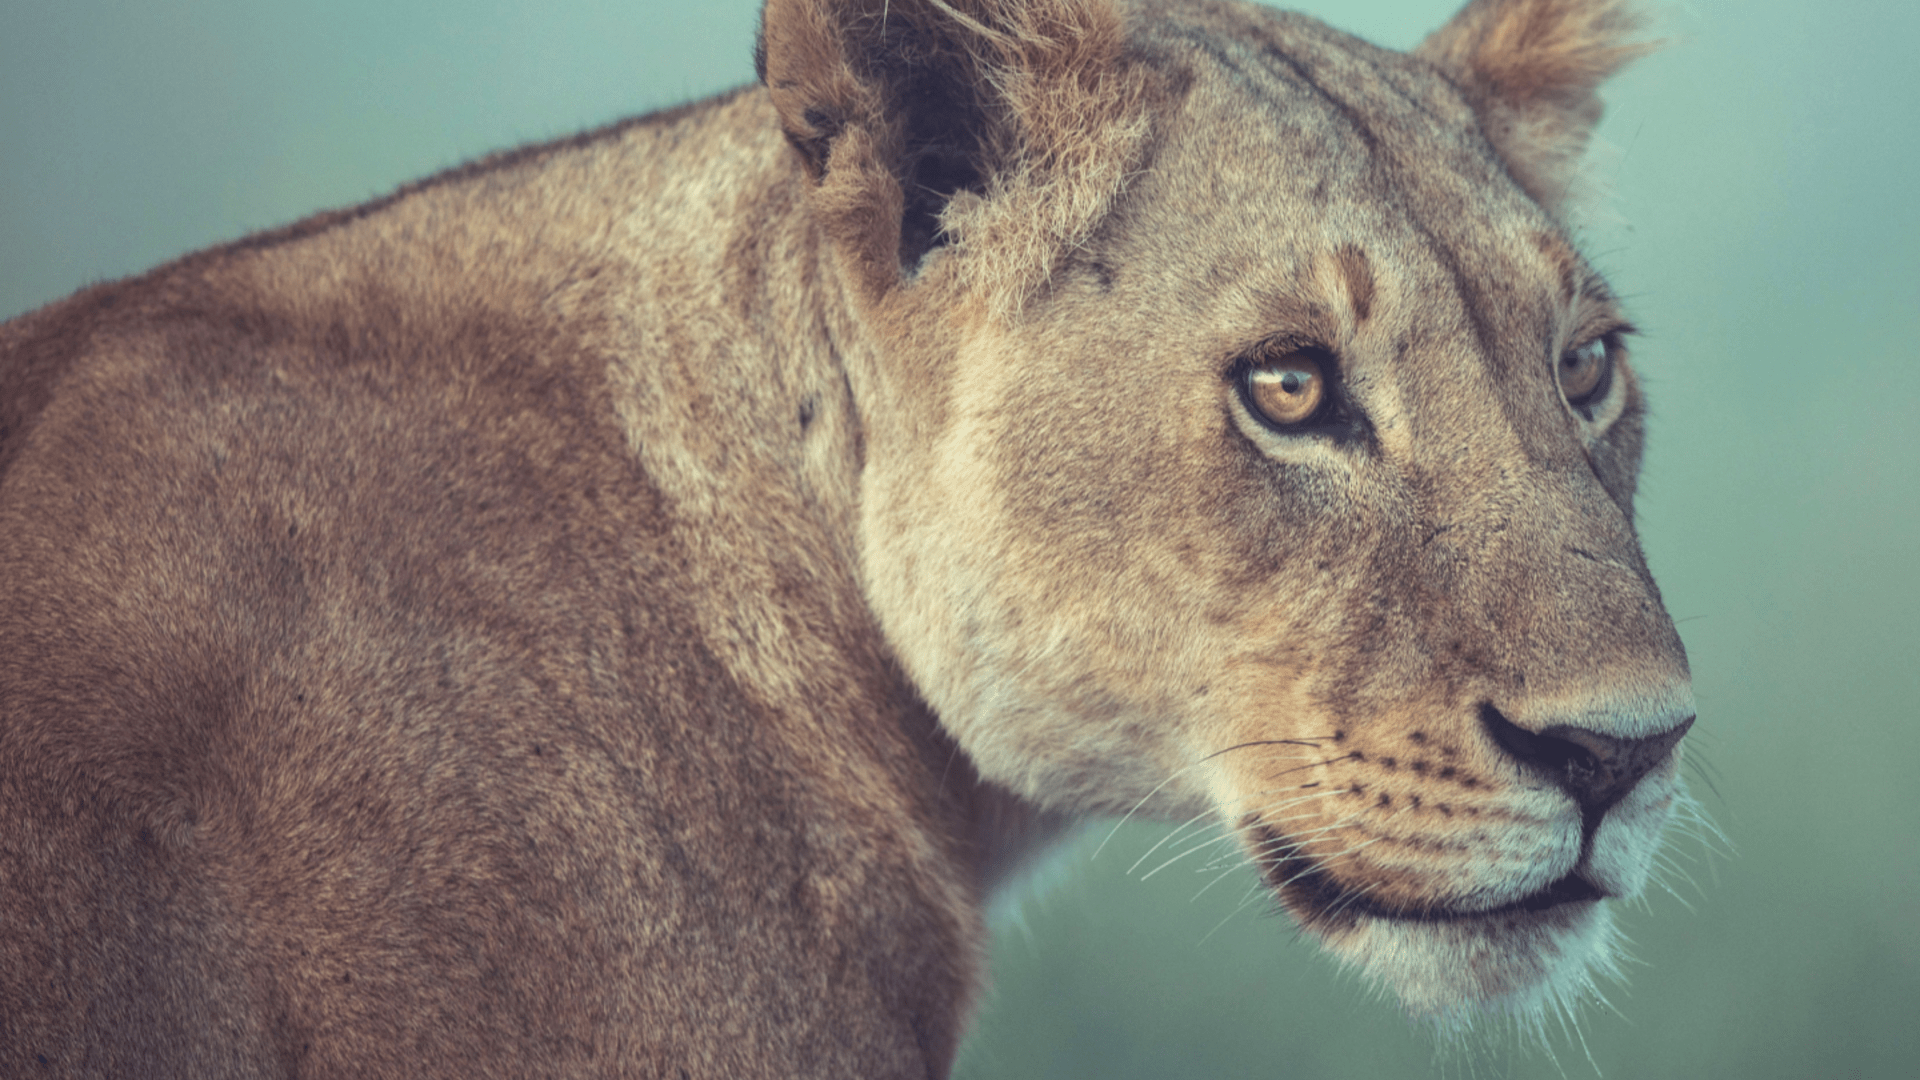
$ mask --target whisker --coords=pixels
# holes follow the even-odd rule
[[[1239,833],[1231,827],[1218,822],[1214,826],[1227,829],[1222,835],[1201,841],[1169,858],[1152,870],[1141,876],[1140,880],[1144,881],[1177,862],[1196,852],[1226,840],[1234,839]],[[1322,792],[1286,801],[1262,811],[1262,816],[1267,813],[1316,798],[1323,798],[1335,792]],[[1163,841],[1134,863],[1129,870],[1129,875],[1156,850],[1167,841]]]
[[[1651,879],[1653,883],[1679,903],[1691,914],[1697,914],[1696,910],[1688,899],[1682,895],[1663,879]]]
[[[1683,757],[1683,766],[1689,768],[1693,777],[1704,785],[1718,798],[1724,803],[1724,798],[1716,782],[1717,770],[1711,770],[1707,762],[1697,755],[1687,755]]]
[[[1568,1002],[1562,1001],[1558,1003],[1563,1015],[1571,1025],[1573,1033],[1596,1076],[1603,1075],[1585,1038],[1579,1022],[1579,1015]],[[1593,990],[1591,978],[1583,979],[1588,990]]]
[[[1210,880],[1189,898],[1189,903],[1195,902],[1215,885],[1231,875],[1237,867],[1232,866],[1222,867],[1208,867],[1214,873]]]
[[[1311,829],[1280,836],[1251,846],[1251,851],[1260,856],[1273,851],[1302,847],[1318,836],[1350,827],[1356,819],[1349,817]]]
[[[1114,827],[1096,848],[1088,861],[1097,858],[1111,840],[1138,810],[1168,785],[1188,771],[1229,752],[1254,746],[1295,745],[1318,750],[1318,741],[1288,740],[1258,740],[1234,745],[1210,753],[1171,773],[1144,796],[1116,823]]]
[[[1268,861],[1274,852],[1300,847],[1320,837],[1337,831],[1351,825],[1350,820],[1326,825],[1254,846],[1243,854],[1235,866],[1248,866]]]
[[[1203,944],[1217,933],[1250,904],[1260,894],[1260,890],[1250,890],[1248,895],[1231,911],[1200,939],[1198,943]],[[1227,875],[1221,874],[1222,879]]]
[[[1336,852],[1315,856],[1313,860],[1317,863],[1322,863],[1349,856],[1385,839],[1385,837],[1377,837]],[[1288,879],[1283,885],[1290,884],[1306,874],[1321,868],[1316,865],[1308,868]]]
[[[1676,874],[1697,892],[1703,900],[1707,897],[1706,893],[1690,875],[1664,851],[1659,851],[1654,854],[1655,863],[1667,871]]]
[[[1326,913],[1329,918],[1336,916],[1353,902],[1363,898],[1374,890],[1369,887],[1345,886],[1343,890],[1346,895]],[[1345,857],[1387,838],[1384,836],[1379,836],[1328,858]]]
[[[1724,847],[1724,857],[1731,858],[1737,856],[1738,851],[1737,847],[1708,815],[1702,805],[1696,800],[1684,795],[1676,801],[1674,809],[1677,814],[1684,815],[1685,822],[1702,830],[1714,840]]]
[[[1141,876],[1139,880],[1145,881],[1194,852],[1217,843],[1224,839],[1230,839],[1233,834],[1228,833],[1222,836],[1211,839],[1175,855]]]
[[[1212,808],[1193,816],[1172,831],[1139,856],[1126,872],[1131,875],[1145,862],[1163,847],[1186,834],[1189,828],[1216,814]],[[1261,817],[1311,799],[1322,797],[1333,792],[1316,792],[1310,795],[1298,796],[1270,804],[1252,812],[1254,817]],[[1228,824],[1217,820],[1206,823],[1205,827],[1233,828]],[[1272,789],[1250,797],[1257,797],[1283,789]]]
[[[1195,823],[1214,815],[1214,809],[1210,808],[1193,816],[1140,855],[1128,869],[1126,874],[1131,875],[1144,862],[1162,847],[1173,841]]]

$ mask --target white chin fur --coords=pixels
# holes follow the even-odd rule
[[[1540,911],[1514,911],[1478,917],[1425,921],[1359,916],[1355,925],[1322,933],[1327,949],[1381,990],[1391,991],[1414,1018],[1430,1023],[1443,1035],[1458,1035],[1472,1029],[1476,1015],[1512,1019],[1521,1030],[1543,1035],[1548,1017],[1571,1018],[1586,1000],[1602,1000],[1598,980],[1620,980],[1621,949],[1609,899],[1563,904]],[[1610,811],[1598,830],[1582,873],[1614,898],[1632,898],[1643,890],[1676,800],[1683,799],[1678,781],[1668,777],[1646,781]]]
[[[1595,835],[1585,872],[1591,880],[1612,895],[1626,897],[1638,895],[1647,884],[1655,854],[1664,841],[1663,832],[1679,794],[1677,785],[1674,781],[1656,782],[1649,778],[1609,811]]]
[[[1537,1029],[1546,1016],[1571,1014],[1583,1001],[1600,998],[1595,978],[1619,979],[1617,935],[1607,901],[1584,901],[1539,911],[1431,922],[1362,917],[1355,926],[1332,933],[1325,942],[1330,951],[1380,989],[1391,990],[1412,1016],[1433,1025],[1443,1035],[1461,1034],[1470,1029],[1476,1016],[1512,1017],[1524,1029]]]

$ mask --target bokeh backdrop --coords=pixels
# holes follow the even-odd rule
[[[1248,896],[1250,876],[1210,882],[1183,864],[1146,880],[1128,867],[1171,826],[1130,824],[1093,860],[1087,847],[996,936],[993,990],[957,1071],[964,1078],[1572,1076],[1725,1078],[1902,1078],[1920,1075],[1920,199],[1920,5],[1907,0],[1694,0],[1657,8],[1668,47],[1615,82],[1596,174],[1612,187],[1582,237],[1646,331],[1635,352],[1655,404],[1639,517],[1649,557],[1691,653],[1701,714],[1689,751],[1707,761],[1717,790],[1694,786],[1738,852],[1724,860],[1677,840],[1675,891],[1622,913],[1641,964],[1580,1027],[1532,1050],[1497,1035],[1471,1052],[1445,1053]],[[0,318],[216,241],[370,196],[491,149],[552,136],[748,82],[756,0],[331,0],[14,0],[0,7]],[[1318,0],[1301,7],[1381,44],[1407,48],[1451,13],[1449,0]]]

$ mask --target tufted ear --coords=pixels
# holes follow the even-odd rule
[[[1139,74],[1122,64],[1123,22],[1114,0],[766,0],[755,62],[787,137],[816,186],[811,202],[873,290],[892,288],[914,271],[929,252],[950,243],[1007,247],[988,286],[999,309],[1013,308],[1036,277],[1044,278],[1061,246],[1071,244],[1096,222],[1120,184],[1146,129]]]
[[[1550,213],[1560,214],[1587,142],[1603,111],[1597,87],[1625,65],[1657,47],[1635,37],[1645,21],[1631,0],[1473,0],[1444,26],[1428,37],[1414,52],[1445,70],[1470,95],[1484,130],[1518,183]]]

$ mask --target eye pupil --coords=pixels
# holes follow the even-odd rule
[[[1324,375],[1319,359],[1306,352],[1295,352],[1256,364],[1247,369],[1243,382],[1244,402],[1257,417],[1271,427],[1296,427],[1309,421],[1319,414],[1327,397]]]
[[[1612,364],[1610,350],[1605,338],[1595,340],[1563,354],[1559,363],[1559,382],[1561,391],[1568,403],[1583,411],[1592,404],[1591,399],[1603,393],[1607,389]]]

